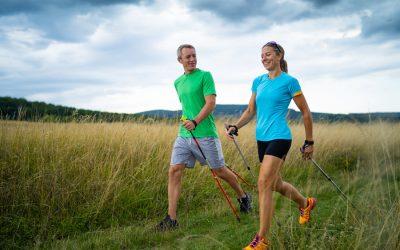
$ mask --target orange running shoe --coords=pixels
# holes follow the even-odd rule
[[[267,250],[269,246],[269,241],[257,234],[256,235],[250,244],[244,248],[242,249],[245,250]]]
[[[316,205],[318,199],[310,197],[308,198],[307,199],[307,206],[304,208],[299,208],[300,212],[299,223],[303,225],[309,222],[311,218],[310,217],[311,210],[313,210]]]

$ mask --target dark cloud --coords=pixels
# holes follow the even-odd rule
[[[67,8],[83,6],[83,7],[92,6],[103,6],[121,4],[140,4],[149,3],[153,0],[39,0],[2,0],[0,7],[0,15],[11,15],[21,13],[30,13],[34,12],[50,10]]]
[[[391,38],[400,36],[400,1],[383,0],[379,2],[375,0],[356,1],[336,0],[305,0],[291,1],[269,0],[232,0],[228,2],[211,0],[178,0],[194,12],[205,11],[221,17],[231,23],[239,23],[249,18],[262,18],[257,24],[253,23],[245,28],[249,31],[256,29],[263,29],[267,26],[302,20],[311,20],[315,18],[332,17],[339,17],[355,14],[361,16],[362,24],[362,36],[370,38],[387,36]],[[112,11],[112,6],[123,4],[145,5],[152,4],[155,0],[26,0],[2,0],[0,7],[0,25],[3,18],[22,14],[26,20],[24,27],[30,27],[41,31],[48,39],[72,42],[78,42],[86,39],[96,28],[102,17],[106,18]],[[86,20],[76,20],[77,14],[93,14]]]
[[[210,0],[208,1],[197,0],[189,1],[189,5],[192,9],[199,10],[204,10],[213,12],[225,18],[230,19],[239,19],[247,17],[254,15],[258,15],[262,12],[265,7],[265,1],[261,0],[245,1],[230,1],[229,4],[227,2]]]
[[[263,16],[268,19],[273,23],[275,21],[290,21],[298,18],[307,13],[307,10],[301,2],[297,3],[290,3],[271,0],[232,0],[228,2],[209,0],[193,0],[191,1],[184,1],[192,10],[199,11],[208,11],[231,21],[237,22],[247,18]]]
[[[313,3],[316,8],[317,9],[313,11],[315,16],[316,15],[337,16],[338,17],[345,15],[356,14],[361,16],[362,26],[362,35],[365,37],[385,37],[389,39],[400,36],[400,2],[388,0],[378,1],[370,0],[360,1],[328,0],[330,1],[316,0],[306,0]]]
[[[241,22],[245,19],[255,17],[260,17],[267,20],[266,24],[281,23],[285,23],[305,19],[309,19],[325,17],[338,17],[355,14],[361,16],[362,22],[362,36],[369,37],[377,35],[383,36],[386,35],[389,37],[400,36],[400,1],[383,0],[379,1],[372,0],[358,1],[332,0],[305,0],[293,2],[280,1],[276,0],[234,0],[227,3],[220,1],[206,0],[208,1],[197,0],[183,1],[192,11],[208,11],[231,22]]]
[[[362,31],[363,35],[367,37],[378,36],[380,37],[385,35],[390,37],[395,36],[400,36],[400,1],[392,5],[387,3],[386,4],[382,4],[377,8],[373,10],[370,14],[363,16],[362,21]]]
[[[91,15],[83,20],[76,17],[80,12],[64,11],[55,8],[54,10],[45,14],[41,12],[33,12],[29,14],[21,14],[10,16],[0,18],[0,40],[6,39],[8,32],[17,31],[22,31],[35,30],[40,35],[42,40],[49,43],[53,40],[67,42],[77,42],[84,41],[88,36],[94,32],[98,24],[98,20],[102,17],[97,15]],[[30,41],[25,41],[28,43],[33,43]]]
[[[80,12],[76,11],[71,11],[67,12],[59,9],[54,9],[53,11],[49,12],[45,15],[39,14],[32,14],[29,18],[31,22],[30,26],[43,32],[45,37],[53,40],[69,42],[79,42],[85,40],[87,36],[93,33],[97,27],[101,16],[95,15],[91,15],[87,20],[83,20],[79,21],[75,16]]]
[[[39,1],[35,0],[2,0],[0,7],[0,25],[8,23],[12,20],[14,21],[13,26],[17,29],[25,29],[32,28],[40,31],[47,39],[68,42],[79,42],[85,40],[89,35],[93,33],[102,18],[107,18],[107,15],[112,14],[113,10],[107,7],[122,4],[149,4],[153,2],[152,0],[43,0]],[[80,15],[86,15],[90,13],[86,18],[81,19],[77,18]],[[20,17],[16,21],[14,16]]]
[[[314,6],[318,7],[322,7],[334,4],[339,2],[341,0],[306,0],[307,2],[311,2]]]
[[[23,12],[34,12],[40,10],[41,8],[40,3],[39,5],[37,1],[30,0],[26,1],[20,0],[4,0],[1,2],[0,9],[0,15],[11,15]]]

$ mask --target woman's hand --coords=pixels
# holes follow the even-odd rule
[[[234,135],[238,136],[238,129],[236,125],[226,125],[226,130],[225,134],[228,139],[230,140],[234,140]]]
[[[302,152],[303,155],[303,159],[306,160],[310,160],[312,157],[314,149],[314,146],[312,145],[308,145],[310,146],[305,147]]]

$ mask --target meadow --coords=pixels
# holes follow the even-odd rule
[[[253,196],[255,208],[251,214],[243,215],[240,224],[236,221],[215,184],[208,169],[198,165],[192,170],[185,171],[178,213],[180,228],[172,232],[158,233],[153,230],[155,224],[165,216],[167,207],[167,176],[172,145],[177,133],[178,122],[166,121],[154,121],[111,123],[54,123],[11,121],[0,121],[0,248],[71,249],[241,249],[251,240],[258,228],[257,192],[242,184]],[[360,211],[354,209],[340,197],[334,188],[309,161],[302,161],[299,149],[304,139],[304,127],[300,124],[292,123],[291,127],[294,138],[291,149],[282,172],[283,179],[295,185],[305,195],[318,197],[318,204],[312,215],[312,222],[304,227],[297,223],[298,209],[294,203],[275,193],[274,198],[276,209],[270,237],[273,249],[400,249],[400,123],[375,122],[371,123],[318,123],[314,125],[315,153],[314,158],[326,171],[350,198]],[[223,121],[217,121],[226,163],[252,183],[256,183],[245,167],[233,143],[223,137]],[[253,123],[240,131],[238,142],[255,175],[259,169]],[[224,185],[233,199],[235,194]]]

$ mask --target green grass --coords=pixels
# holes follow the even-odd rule
[[[14,122],[0,121],[0,248],[111,249],[240,249],[251,240],[258,228],[257,207],[253,213],[242,216],[241,224],[236,221],[206,168],[199,167],[185,172],[178,212],[180,228],[174,232],[158,233],[153,231],[154,225],[165,216],[167,205],[167,174],[172,143],[177,133],[176,124],[163,123],[159,124],[125,123],[104,124],[100,123],[70,124]],[[294,185],[305,195],[317,196],[319,203],[313,214],[312,223],[303,227],[297,223],[298,210],[294,203],[276,194],[274,198],[276,205],[270,240],[274,249],[398,249],[400,245],[400,125],[388,123],[358,124],[341,123],[337,124],[315,124],[316,153],[315,158],[357,206],[361,212],[357,212],[342,200],[334,188],[311,163],[302,161],[298,152],[303,136],[304,127],[293,123],[292,129],[295,140],[282,173],[283,178]],[[253,170],[257,175],[258,165],[252,125],[240,131],[239,143]],[[227,163],[250,181],[251,177],[244,167],[233,143],[221,138]],[[256,206],[257,194],[252,192]],[[234,193],[225,185],[232,198]]]
[[[361,214],[355,211],[345,203],[330,186],[322,183],[321,193],[315,193],[320,200],[318,206],[313,213],[313,222],[305,226],[301,226],[297,223],[298,211],[293,203],[282,197],[275,195],[276,207],[271,239],[273,248],[290,249],[351,249],[362,248],[385,249],[395,249],[398,245],[399,232],[393,231],[398,225],[400,206],[399,202],[392,204],[388,201],[382,206],[371,206],[372,212],[360,206]],[[239,249],[247,244],[258,228],[258,217],[255,211],[248,215],[242,215],[240,224],[236,221],[221,196],[214,201],[211,207],[201,208],[194,211],[186,211],[181,205],[180,222],[179,230],[163,233],[154,232],[153,226],[157,223],[157,219],[146,219],[127,227],[120,227],[88,233],[75,238],[56,242],[42,247],[61,249],[74,249],[78,248],[89,249],[95,248],[106,249],[119,249],[123,248],[136,249]],[[371,218],[378,217],[374,213],[384,210],[390,211],[387,215],[383,215],[384,221],[378,221]]]

